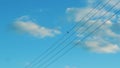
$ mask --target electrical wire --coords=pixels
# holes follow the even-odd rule
[[[98,26],[100,27],[98,27],[88,35],[87,38],[90,34],[91,35],[92,32],[94,32],[99,28],[107,22],[105,22],[100,25]],[[115,16],[115,13],[114,15],[107,20],[107,21]],[[110,9],[113,9],[118,3],[119,5],[119,1],[116,5],[113,5],[115,6]],[[83,41],[86,37],[82,39]],[[117,14],[119,12],[118,10]],[[58,54],[57,52],[56,54]],[[75,39],[74,38],[74,40],[75,40]],[[70,44],[71,44],[71,43],[70,42]]]
[[[43,68],[46,68],[50,65],[54,63],[56,61],[62,57],[70,51],[79,44],[80,44],[80,42],[84,41],[85,39],[94,33],[99,29],[101,28],[99,27],[101,27],[107,22],[105,22],[103,23],[93,31],[84,38],[82,40],[82,41],[81,41],[74,46],[69,49],[66,51],[61,55],[48,64]],[[115,15],[114,15],[110,18],[108,19],[112,19]],[[120,10],[116,12],[116,14],[120,12]],[[107,21],[108,21],[108,20],[107,19]]]
[[[56,53],[57,54],[63,50],[62,48],[62,50]],[[105,15],[107,12],[104,14]],[[114,7],[113,6],[113,8],[114,8]],[[89,28],[90,28],[90,27],[89,26]],[[64,49],[65,49],[65,48],[64,47]],[[52,55],[52,57],[53,57],[53,56]]]
[[[44,55],[42,54],[44,54],[50,50],[53,46],[52,46],[49,48],[44,52],[37,58],[32,62],[34,62],[38,59],[40,59],[38,58]],[[56,48],[57,50],[58,46],[56,47],[55,48],[44,56],[45,57],[46,57],[50,54],[52,53],[50,52],[53,52]],[[61,43],[61,44],[65,42],[68,38],[72,36],[74,34],[72,34],[62,42]],[[42,58],[39,60],[40,61],[33,65],[33,66],[37,64],[44,59]],[[88,14],[89,14],[94,10],[92,10],[84,17],[88,16]],[[73,30],[77,25],[77,24],[72,28]],[[98,13],[96,11],[96,13],[92,16],[94,16]],[[106,4],[101,8],[102,9]],[[84,24],[82,26],[86,24],[84,22]],[[65,37],[66,33],[65,35],[62,37]],[[60,40],[62,39],[64,38],[60,38]],[[90,19],[86,20],[89,21],[89,20]],[[109,2],[109,1],[108,0],[108,2]],[[81,18],[81,20],[82,20],[82,19]],[[57,42],[58,42],[58,41],[57,40]],[[55,44],[56,44],[56,43],[55,42]]]
[[[72,32],[71,30],[73,30],[76,26],[78,26],[78,23],[75,25],[66,33],[51,46],[43,52],[36,58],[27,66],[25,68],[28,68],[30,65],[31,67],[37,64],[33,64],[35,61],[38,60],[40,57],[44,56],[44,54],[49,55],[51,51],[49,52],[49,50],[53,48],[53,45],[55,48],[52,51],[54,51],[55,49],[58,48],[58,46],[56,47],[54,45],[55,45],[61,40],[68,34]],[[88,16],[95,8],[93,9],[82,18],[80,19],[83,20],[86,16]],[[99,2],[97,5],[98,7],[101,3]],[[86,24],[82,24],[82,26]],[[64,42],[61,42],[61,43],[64,43]],[[40,62],[41,60],[39,60]],[[66,40],[66,39],[65,39]],[[49,52],[49,53],[48,52]],[[46,53],[47,53],[47,54]],[[33,64],[33,65],[32,65]]]

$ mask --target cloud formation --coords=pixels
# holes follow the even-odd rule
[[[110,7],[114,5],[119,2],[120,2],[119,0],[111,0],[108,5]],[[117,5],[119,6],[117,6],[113,8],[119,10],[120,8],[120,6],[119,8],[120,4]],[[107,2],[109,0],[104,0],[103,3]]]
[[[47,27],[41,26],[39,25],[34,22],[32,22],[34,21],[28,18],[30,17],[26,16],[23,16],[19,18],[15,21],[14,26],[14,28],[19,32],[25,33],[38,37],[42,38],[49,37],[54,37],[56,35],[61,33],[59,30],[55,29],[45,28]]]
[[[68,65],[64,67],[66,68],[76,68],[78,67],[68,66]]]
[[[118,0],[111,0],[114,1],[114,4],[111,4],[111,1],[108,5],[108,6],[105,7],[101,10],[100,10],[99,6],[98,8],[94,8],[96,7],[90,4],[92,3],[96,3],[96,0],[91,1],[89,0],[88,1],[88,5],[87,7],[79,8],[67,8],[66,11],[68,15],[69,20],[76,22],[82,24],[80,23],[85,23],[86,19],[87,20],[90,18],[89,23],[88,21],[86,24],[87,25],[81,26],[79,26],[75,28],[80,30],[76,32],[78,33],[77,34],[76,36],[80,38],[80,39],[84,37],[92,31],[94,30],[92,29],[94,29],[104,22],[110,17],[111,17],[114,13],[115,15],[113,19],[112,17],[112,19],[107,21],[99,30],[88,38],[83,42],[84,46],[81,47],[86,48],[89,50],[93,52],[100,53],[116,53],[120,51],[120,41],[119,43],[120,38],[120,34],[117,28],[119,28],[120,26],[118,21],[116,21],[120,19],[120,18],[118,14],[116,14],[115,13],[112,9],[112,11],[108,11],[108,9],[105,9],[109,6],[110,7],[112,7],[116,2],[117,4]],[[88,32],[87,30],[85,34],[81,35],[81,32],[85,31],[87,27],[90,27],[88,26],[92,24],[95,24],[90,28],[89,28]],[[93,9],[95,10],[93,11],[87,16],[86,15],[88,12],[92,10]],[[105,4],[108,0],[103,1],[101,0],[102,1],[101,4]],[[90,19],[91,16],[96,13],[97,11],[97,14],[93,17],[91,18]],[[119,8],[116,8],[120,6],[118,4],[117,7],[113,8],[116,10],[117,9]],[[85,16],[86,16],[82,21],[81,19]],[[108,13],[105,15],[103,14]],[[117,27],[116,25],[117,23]],[[89,6],[91,7],[88,7]],[[95,22],[97,23],[94,23]]]

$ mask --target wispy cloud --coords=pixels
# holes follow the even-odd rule
[[[108,11],[104,9],[100,10],[99,9],[95,9],[92,7],[87,7],[83,8],[67,8],[67,10],[66,11],[69,16],[68,17],[72,20],[76,21],[74,22],[79,22],[84,16],[88,14],[88,16],[85,17],[84,20],[88,19],[90,17],[97,12],[99,12],[95,15],[96,16],[90,19],[93,19],[98,18],[102,16],[103,16],[103,18],[107,18],[113,15],[115,13],[111,12],[108,12]],[[92,10],[95,10],[93,11],[89,14],[88,13]],[[107,11],[107,14],[104,16],[104,15]]]
[[[66,68],[78,68],[76,67],[75,67],[67,65],[67,66],[64,67]]]
[[[119,20],[120,18],[117,16],[120,16],[116,14],[116,16],[112,19],[108,21],[93,35],[87,39],[86,40],[84,43],[84,46],[82,46],[93,52],[100,53],[116,53],[120,51],[120,42],[117,40],[120,40],[120,33],[118,33],[118,31],[112,28],[120,27],[119,25],[117,26],[114,24],[120,24],[115,20]],[[89,22],[87,22],[87,24],[85,26],[79,26],[75,28],[79,28],[79,30],[78,32],[77,30],[77,36],[80,38],[86,37],[84,36],[89,33],[98,26],[102,23],[107,19],[113,15],[114,14],[116,13],[113,11],[108,11],[108,9],[106,9],[106,7],[101,10],[98,9],[100,8],[94,8],[94,6],[90,4],[95,2],[95,0],[93,1],[88,0],[88,5],[91,7],[86,6],[88,7],[80,8],[67,8],[66,11],[68,15],[68,17],[70,20],[81,24],[82,23],[86,21],[86,19],[87,19],[97,12],[98,12],[95,16],[91,18]],[[90,30],[86,32],[86,34],[81,35],[81,32],[85,30],[88,26],[94,23],[95,22],[96,22],[92,28],[88,29]],[[84,18],[85,19],[81,21],[83,22],[80,22],[81,18],[82,18],[91,10],[94,9],[94,11],[90,13],[87,17]],[[113,3],[117,3],[119,1],[117,0],[111,0],[115,2]],[[113,6],[113,4],[110,4],[111,2],[108,4],[109,6]],[[107,0],[101,2],[106,3],[106,1],[109,1]],[[107,13],[105,16],[104,13],[105,13],[107,12]],[[115,9],[117,9],[116,6]],[[80,28],[78,27],[82,27]],[[118,6],[119,8],[119,5]],[[100,21],[97,21],[98,20]]]
[[[15,21],[14,26],[14,27],[17,31],[29,34],[34,36],[37,37],[43,38],[48,37],[54,37],[56,35],[61,33],[59,30],[55,29],[48,28],[37,24],[32,20],[28,18],[30,17],[27,16],[23,16],[19,18]]]
[[[88,48],[89,50],[97,53],[116,53],[116,52],[120,51],[120,49],[119,46],[117,44],[111,44],[110,42],[108,42],[102,39],[101,40],[99,39],[98,41],[95,41],[95,40],[89,40],[89,41],[87,41],[85,43],[86,44],[86,48]],[[99,40],[100,40],[100,41]]]
[[[111,2],[109,2],[108,6],[110,7],[114,5],[118,2],[120,1],[118,0],[111,0]],[[119,5],[120,7],[120,4],[117,6],[113,8],[119,10],[120,9]],[[103,3],[107,2],[109,0],[104,0]]]

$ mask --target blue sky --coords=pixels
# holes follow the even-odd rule
[[[84,26],[82,26],[82,27],[78,25],[73,31],[75,34],[68,40],[58,48],[59,49],[53,52],[56,52],[68,43],[74,38],[78,38],[72,42],[69,46],[73,46],[75,43],[80,41],[80,39],[84,37],[88,34],[99,25],[105,21],[105,25],[101,27],[98,31],[76,47],[63,57],[55,63],[54,63],[47,68],[119,68],[120,66],[120,52],[120,41],[119,43],[120,37],[120,30],[119,32],[120,26],[120,22],[119,24],[120,16],[118,12],[116,15],[115,11],[118,11],[120,8],[117,6],[120,6],[119,3],[116,7],[115,6],[113,10],[109,11],[109,7],[110,8],[120,0],[111,0],[101,11],[100,8],[101,7],[95,8],[97,3],[100,1],[96,0],[18,0],[20,1],[12,0],[0,0],[0,9],[1,7],[0,15],[0,19],[1,23],[0,28],[0,58],[0,68],[25,68],[25,67],[30,65],[31,61],[41,54],[43,52],[49,47],[57,40],[65,34],[71,28],[77,23],[83,24],[90,16],[85,17],[85,20],[80,21],[82,17],[84,17],[91,9],[95,9],[94,10],[90,15],[95,14],[95,12],[98,12],[94,17],[90,19],[88,23]],[[86,30],[87,27],[91,24],[93,24],[93,22],[96,22],[92,28],[87,31]],[[101,2],[101,6],[105,4],[109,0],[100,0]],[[111,20],[107,20],[110,16],[115,15]],[[81,31],[86,31],[86,33],[81,35]],[[69,35],[68,33],[63,39],[67,38]],[[78,32],[75,30],[79,28]],[[108,13],[105,16],[104,13]],[[50,55],[46,58],[48,58],[52,55]],[[43,67],[38,67],[40,68],[45,68]],[[45,63],[49,63],[49,61]]]

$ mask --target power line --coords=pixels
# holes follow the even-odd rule
[[[45,57],[55,50],[57,48],[59,47],[57,47],[55,48],[51,51],[45,55]],[[51,47],[49,48],[44,52],[46,53],[47,52],[53,47]],[[64,40],[61,44],[65,42]],[[42,59],[38,61],[44,60],[41,58]],[[33,66],[37,64],[38,63],[34,64]],[[76,26],[73,28],[72,28],[73,30]],[[66,39],[65,39],[66,41],[69,37]],[[38,58],[36,59],[35,60],[40,59]],[[40,54],[43,55],[44,53]],[[93,11],[92,9],[91,13]],[[39,57],[41,57],[40,55]],[[104,7],[104,6],[103,5],[103,7]],[[88,12],[88,14],[89,14],[89,13]],[[93,14],[93,16],[94,16],[94,15]],[[88,19],[88,21],[89,21],[89,20]],[[84,25],[84,24],[83,23],[83,25]],[[71,35],[72,35],[72,34],[71,33]],[[65,36],[65,35],[64,34],[64,36]]]
[[[64,48],[62,49],[58,52],[56,54],[59,54],[62,50],[64,50],[67,46]],[[87,31],[92,25],[91,25],[87,28]],[[107,11],[104,15],[108,13]],[[54,55],[51,58],[54,57]],[[112,8],[110,10],[112,10]],[[95,22],[96,23],[97,21]],[[114,7],[113,7],[114,8]],[[47,61],[48,61],[48,60]]]
[[[37,60],[38,60],[40,57],[43,56],[45,53],[47,55],[49,54],[47,52],[49,52],[50,49],[53,48],[53,46],[58,43],[56,43],[63,39],[67,34],[69,34],[70,32],[73,32],[71,30],[73,30],[76,26],[78,26],[78,23],[72,27],[67,33],[63,35],[60,39],[56,41],[53,45],[54,45],[48,48],[46,51],[43,52],[40,56],[39,56],[31,62],[26,68],[28,68],[30,66],[32,67],[33,65],[32,64]],[[83,20],[86,16],[88,16],[94,9],[91,10],[89,13],[85,15],[83,18],[80,19]],[[100,1],[97,6],[99,6],[100,5]],[[52,51],[59,47],[56,47]],[[82,24],[82,26],[86,24]],[[62,43],[64,43],[63,41]],[[36,65],[35,63],[34,65]],[[47,53],[47,54],[46,53]],[[31,65],[32,65],[32,66]]]
[[[66,51],[61,55],[52,61],[43,68],[46,68],[50,65],[54,63],[56,61],[62,57],[75,47],[79,44],[80,44],[80,42],[84,41],[85,39],[94,33],[106,23],[105,21],[104,23],[103,23],[100,25],[93,31],[84,38],[82,40],[82,41],[81,41],[74,46],[73,46],[69,49]],[[111,19],[116,15],[114,13],[114,15],[107,20],[107,21]],[[116,14],[120,12],[120,10],[116,12]]]
[[[52,51],[50,51],[45,57],[49,55],[51,52]],[[53,51],[57,48],[59,47],[56,47],[56,48],[52,50]],[[97,13],[92,16],[94,16],[98,13],[96,12]],[[65,41],[69,38],[69,36],[66,40],[65,38]],[[43,60],[43,58],[40,60],[39,61]],[[70,35],[70,36],[71,37],[73,34]],[[61,44],[65,42],[63,40],[63,42]],[[105,5],[101,8],[102,9]],[[89,21],[89,20],[90,19],[86,20]],[[37,64],[40,62],[36,63]]]

